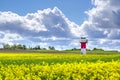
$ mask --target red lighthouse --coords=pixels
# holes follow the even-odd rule
[[[81,42],[80,40],[81,46],[81,52],[82,54],[86,54],[86,44],[88,41],[89,40],[85,38],[87,37],[81,37]]]

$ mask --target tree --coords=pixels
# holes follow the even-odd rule
[[[26,50],[27,49],[26,46],[27,45],[23,45],[23,49]]]
[[[19,44],[15,44],[11,46],[11,49],[24,49],[25,50],[26,49],[26,45]]]
[[[42,48],[42,50],[48,50],[46,48]]]
[[[39,50],[41,49],[39,44],[37,47],[38,51]]]
[[[33,48],[35,50],[41,50],[40,45],[38,45]]]
[[[75,50],[77,50],[77,48],[73,48],[72,51]]]
[[[12,47],[8,44],[3,44],[3,48],[6,49],[10,49]]]
[[[97,48],[94,48],[93,51],[97,50]]]
[[[17,45],[15,44],[11,46],[11,49],[16,49],[17,47]]]
[[[20,44],[18,44],[16,48],[17,49],[23,49],[23,46]]]
[[[105,51],[103,49],[95,48],[94,47],[93,51],[97,50],[101,51]]]
[[[56,49],[52,46],[47,47],[50,49],[48,50],[54,50]]]

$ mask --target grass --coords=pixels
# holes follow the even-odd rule
[[[63,63],[69,63],[78,62],[76,63],[83,62],[95,62],[99,60],[106,62],[117,61],[120,59],[120,54],[116,52],[117,53],[107,53],[109,52],[104,53],[106,52],[102,53],[104,52],[100,53],[101,52],[97,53],[93,52],[94,51],[90,52],[89,50],[88,54],[84,55],[79,54],[81,53],[75,52],[69,52],[71,53],[67,52],[63,53],[58,52],[57,54],[57,52],[51,53],[53,52],[49,53],[44,53],[37,51],[39,52],[34,53],[22,52],[23,53],[18,52],[20,53],[12,52],[0,53],[0,62],[3,64],[9,65],[12,64],[19,64],[17,65],[26,64],[43,64],[43,62],[50,64],[54,64],[58,63],[62,64]]]

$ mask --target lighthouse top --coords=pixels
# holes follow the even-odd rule
[[[85,37],[81,37],[80,43],[81,42],[82,43],[83,42],[87,43],[88,41],[89,40]]]

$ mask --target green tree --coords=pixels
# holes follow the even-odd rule
[[[23,49],[26,50],[27,49],[26,46],[27,45],[23,45]]]
[[[17,46],[16,49],[23,49],[23,46],[21,44],[17,44],[19,45],[15,45]]]
[[[55,50],[55,47],[51,46],[47,47],[50,49],[48,50]]]
[[[3,48],[6,49],[10,49],[12,47],[8,44],[3,44]]]

